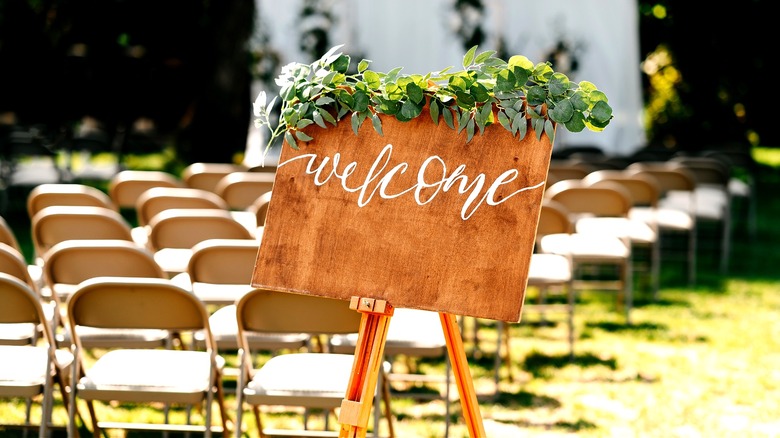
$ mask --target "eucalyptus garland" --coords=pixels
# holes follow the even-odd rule
[[[338,45],[327,51],[321,58],[310,64],[292,63],[283,66],[275,82],[280,88],[279,95],[267,102],[266,92],[261,92],[254,103],[255,127],[270,130],[266,153],[280,136],[294,149],[298,149],[298,142],[308,142],[313,138],[303,130],[314,123],[324,129],[330,124],[334,126],[346,117],[350,117],[352,130],[357,134],[364,121],[370,120],[374,130],[383,135],[380,114],[394,117],[400,121],[408,121],[420,116],[427,104],[429,115],[436,124],[442,120],[459,134],[465,130],[467,144],[477,131],[482,134],[486,126],[497,122],[520,140],[526,136],[529,118],[538,139],[545,133],[553,142],[556,126],[564,126],[569,132],[579,132],[587,128],[592,131],[602,131],[614,117],[607,96],[589,81],[572,82],[565,74],[554,71],[549,62],[532,63],[526,56],[516,55],[505,61],[495,56],[495,51],[489,50],[478,53],[476,45],[467,51],[462,60],[463,70],[451,72],[453,67],[426,74],[403,75],[401,66],[384,73],[371,70],[369,59],[358,62],[357,73],[349,73],[351,58],[338,50],[344,45]],[[270,116],[277,99],[282,100],[278,123],[274,127]]]

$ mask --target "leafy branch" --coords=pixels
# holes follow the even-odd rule
[[[402,66],[385,73],[369,70],[370,61],[364,59],[359,62],[356,73],[349,75],[350,57],[338,51],[343,44],[332,48],[319,59],[311,64],[291,63],[283,67],[275,82],[280,88],[279,95],[268,102],[265,92],[261,92],[254,103],[255,127],[269,129],[270,134],[266,152],[280,135],[293,149],[298,149],[298,143],[313,140],[303,129],[313,124],[326,128],[328,124],[335,125],[348,116],[356,136],[364,121],[370,120],[374,130],[383,136],[380,114],[392,116],[401,121],[408,121],[420,116],[427,105],[430,117],[437,125],[441,119],[459,134],[465,129],[468,143],[477,131],[482,134],[486,126],[497,122],[520,140],[526,136],[529,118],[538,139],[544,133],[553,141],[556,125],[561,125],[571,132],[579,132],[587,128],[592,131],[602,131],[614,117],[606,95],[589,81],[573,82],[564,74],[554,71],[548,62],[532,63],[526,56],[516,55],[505,61],[495,56],[495,51],[478,52],[475,45],[463,56],[462,71],[451,72],[452,67],[423,75],[417,74],[401,75]],[[279,123],[274,127],[269,116],[279,97],[281,101]]]

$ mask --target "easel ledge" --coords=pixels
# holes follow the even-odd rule
[[[339,418],[341,425],[339,438],[366,438],[367,426],[373,403],[374,392],[383,360],[388,327],[395,308],[384,300],[353,296],[350,301],[350,308],[362,314],[352,371],[345,398],[342,402]],[[451,314],[439,312],[448,352],[460,397],[464,417],[471,437],[480,438],[486,436],[460,332],[455,316]]]

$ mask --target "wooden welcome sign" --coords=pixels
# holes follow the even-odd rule
[[[520,320],[530,262],[552,146],[547,135],[538,140],[531,127],[522,142],[498,124],[489,126],[467,143],[465,131],[459,134],[444,123],[434,124],[429,116],[422,116],[403,123],[391,117],[382,117],[383,136],[376,133],[367,122],[356,136],[347,121],[324,129],[312,125],[305,131],[315,139],[299,145],[299,151],[284,143],[252,280],[254,287],[349,300],[353,296],[383,299],[395,306],[515,322]]]

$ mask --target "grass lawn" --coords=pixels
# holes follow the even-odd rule
[[[467,336],[465,345],[487,437],[633,437],[684,438],[780,437],[780,252],[774,247],[780,240],[775,218],[780,216],[780,168],[780,155],[776,149],[757,149],[756,156],[763,164],[757,179],[758,218],[755,236],[747,232],[742,218],[735,223],[730,272],[718,273],[716,245],[702,236],[697,287],[686,287],[683,265],[672,257],[664,259],[660,300],[652,301],[648,294],[637,293],[630,327],[615,308],[614,297],[606,293],[585,293],[579,296],[575,313],[576,335],[574,358],[569,361],[566,324],[550,313],[551,324],[540,324],[531,313],[511,328],[511,369],[502,368],[498,388],[494,383],[496,323],[481,320],[478,346]],[[417,396],[430,394],[433,388],[400,388],[392,402],[396,437],[442,437],[444,430],[444,403]],[[99,408],[100,419],[130,420],[157,413],[149,409],[131,409],[122,406]],[[266,427],[301,427],[301,416],[296,413],[265,412]],[[0,424],[23,422],[23,403],[0,402]],[[450,438],[469,437],[458,402],[454,402]],[[444,373],[443,360],[423,360],[417,364],[426,373]],[[228,408],[233,413],[235,381],[227,380]],[[55,408],[55,424],[64,425],[67,415],[59,402]],[[253,437],[257,434],[250,414],[243,423]],[[4,431],[0,425],[0,436],[21,436],[19,430]],[[314,415],[309,423],[312,428],[321,427],[321,417]],[[379,433],[386,435],[388,429],[382,420]],[[331,430],[338,426],[335,416],[330,419]],[[158,434],[130,434],[126,436],[162,436]],[[32,409],[35,421],[40,407]],[[13,220],[22,229],[23,221]],[[463,335],[471,333],[468,324]]]

